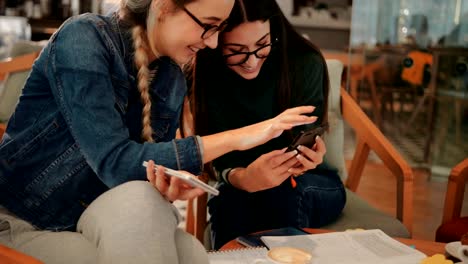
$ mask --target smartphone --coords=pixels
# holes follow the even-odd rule
[[[293,141],[288,147],[286,153],[295,149],[300,145],[306,146],[306,147],[310,148],[314,146],[316,137],[318,136],[322,136],[328,128],[328,123],[325,123],[321,125],[320,126],[303,131],[301,131],[299,135],[297,135]]]
[[[264,236],[285,236],[304,235],[311,234],[301,229],[294,227],[285,227],[283,228],[274,229],[256,233],[246,235],[237,237],[236,241],[241,244],[248,247],[266,247],[266,245],[261,241],[261,237]]]
[[[219,195],[219,190],[218,190],[212,186],[196,178],[186,174],[179,172],[179,171],[164,167],[164,173],[169,176],[176,177],[182,180],[191,186],[203,189],[206,192],[216,196]],[[148,165],[147,161],[144,161],[142,165],[145,167],[149,166]],[[158,165],[156,165],[157,169]]]

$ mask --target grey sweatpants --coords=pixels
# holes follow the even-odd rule
[[[175,264],[180,263],[208,263],[207,255],[203,246],[196,238],[177,227],[179,215],[177,209],[163,198],[161,194],[148,182],[140,181],[134,181],[123,184],[112,189],[103,194],[90,204],[78,221],[77,232],[57,232],[37,230],[30,224],[16,217],[3,208],[0,208],[0,243],[32,256],[48,264],[83,264],[110,263],[114,264],[147,263]]]

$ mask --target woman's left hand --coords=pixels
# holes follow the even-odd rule
[[[186,200],[194,198],[204,193],[204,190],[199,188],[195,188],[187,184],[182,180],[176,177],[172,177],[165,175],[163,166],[160,166],[159,165],[155,173],[155,166],[154,161],[150,160],[146,169],[147,177],[149,181],[161,194],[165,199],[171,202],[178,200]],[[188,174],[192,177],[196,177],[191,174],[187,172],[183,171],[178,171],[182,173]]]
[[[301,145],[298,149],[300,153],[296,155],[297,163],[293,167],[288,170],[292,175],[297,176],[301,175],[306,171],[313,169],[323,162],[323,158],[326,152],[326,147],[324,142],[320,136],[317,136],[315,145],[311,149]]]

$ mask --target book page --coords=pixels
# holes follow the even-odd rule
[[[243,248],[235,250],[231,250],[215,251],[208,252],[209,263],[212,264],[274,264],[273,262],[268,260],[267,257],[268,250],[264,247],[257,247],[253,248]]]
[[[380,230],[374,230],[339,232],[293,236],[284,236],[280,237],[264,236],[261,239],[270,249],[274,247],[288,246],[301,249],[312,254],[312,259],[322,264],[332,263],[337,264],[345,263],[349,264],[382,263],[418,263],[427,256],[423,253],[404,244],[390,237]]]

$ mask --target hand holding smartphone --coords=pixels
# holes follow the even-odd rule
[[[316,137],[318,136],[322,136],[328,128],[328,123],[324,123],[317,127],[313,128],[303,131],[301,131],[299,135],[297,135],[293,141],[288,147],[287,152],[294,150],[300,145],[306,146],[306,147],[310,148],[314,146]]]
[[[206,192],[212,194],[216,196],[219,194],[219,190],[211,186],[196,178],[186,174],[179,172],[179,171],[164,167],[164,173],[169,176],[174,177],[176,177],[182,180],[186,183],[193,187],[202,189]],[[149,166],[148,165],[147,161],[144,161],[142,165],[145,167]],[[156,167],[158,166],[157,164]]]

